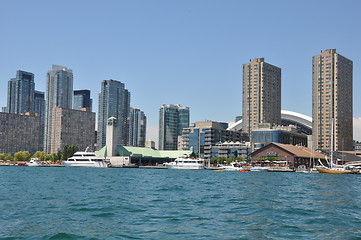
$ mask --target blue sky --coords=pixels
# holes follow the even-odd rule
[[[267,62],[282,68],[282,109],[289,110],[311,115],[311,76],[312,56],[319,54],[320,50],[336,48],[338,53],[354,61],[354,96],[355,138],[361,141],[361,109],[358,103],[361,101],[361,84],[359,79],[361,70],[361,33],[360,29],[361,17],[361,1],[355,0],[333,1],[296,1],[286,0],[264,1],[202,0],[167,1],[133,0],[100,1],[82,0],[73,1],[25,0],[0,0],[0,106],[6,106],[7,83],[10,78],[14,77],[18,69],[34,72],[37,91],[45,91],[46,75],[52,64],[64,65],[74,71],[74,89],[91,89],[96,112],[101,80],[112,78],[123,82],[131,93],[131,106],[143,110],[148,118],[150,135],[157,131],[159,107],[167,102],[191,107],[191,122],[207,120],[224,121],[234,121],[235,116],[242,114],[242,64],[247,63],[253,58],[264,57]]]

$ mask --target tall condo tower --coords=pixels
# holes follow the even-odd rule
[[[130,108],[129,115],[129,138],[128,136],[129,141],[128,145],[130,146],[139,147],[145,147],[146,131],[146,117],[144,113],[144,112],[138,109]]]
[[[335,49],[328,49],[313,57],[312,90],[312,106],[313,128],[313,142],[315,149],[329,149],[332,145],[334,150],[353,150],[353,103],[352,98],[353,92],[352,88],[353,74],[353,62],[337,53]],[[333,138],[333,144],[330,143]]]
[[[243,104],[242,108],[243,116],[243,130],[250,136],[252,129],[257,128],[262,123],[268,123],[272,125],[277,125],[281,123],[281,68],[277,67],[265,62],[263,58],[256,58],[248,64],[243,64]]]
[[[78,110],[82,110],[82,108],[88,108],[91,112],[92,108],[92,100],[90,97],[90,90],[75,90],[74,93],[73,109]]]
[[[34,112],[34,90],[35,92],[34,74],[32,73],[19,70],[16,73],[16,78],[9,79],[8,86],[8,94],[7,109],[9,113],[19,114],[27,112]]]
[[[101,91],[99,94],[98,117],[98,131],[97,148],[100,149],[106,145],[106,128],[109,117],[115,117],[117,121],[117,134],[115,135],[117,139],[114,139],[114,142],[118,145],[127,145],[128,141],[128,117],[130,105],[130,92],[126,89],[124,84],[118,81],[110,79],[111,80],[104,80],[101,84]]]
[[[51,153],[51,147],[52,119],[53,108],[58,107],[72,109],[73,87],[73,74],[72,70],[65,67],[57,65],[53,65],[51,70],[47,72],[46,97],[45,122],[44,145],[44,152]]]
[[[182,135],[183,128],[189,127],[190,120],[189,107],[184,107],[178,104],[165,104],[160,107],[159,126],[159,150],[178,150],[178,137]]]
[[[40,119],[40,134],[39,138],[40,144],[39,142],[40,149],[44,149],[44,145],[43,147],[44,142],[44,138],[45,120],[45,93],[40,91],[35,91],[34,96],[34,112],[37,113]]]

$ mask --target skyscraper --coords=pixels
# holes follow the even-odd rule
[[[45,124],[44,143],[44,151],[50,154],[51,148],[52,118],[53,108],[58,107],[72,109],[73,87],[73,74],[72,70],[65,67],[57,65],[53,65],[52,70],[48,71],[47,75],[46,96]]]
[[[18,70],[16,73],[16,78],[9,79],[8,86],[8,96],[7,109],[9,113],[21,114],[27,112],[34,112],[34,91],[35,87],[34,78],[34,74],[29,72]]]
[[[74,92],[74,96],[73,109],[78,110],[82,110],[82,108],[86,108],[90,109],[91,112],[92,108],[92,100],[90,97],[90,90],[75,90]]]
[[[111,80],[104,80],[101,85],[101,91],[99,94],[98,119],[98,141],[97,139],[98,149],[99,149],[106,145],[106,128],[107,122],[110,117],[116,117],[118,127],[117,128],[118,133],[116,135],[118,139],[114,141],[119,145],[126,145],[128,142],[128,117],[130,105],[130,92],[126,89],[124,84],[118,81],[110,79]]]
[[[313,128],[313,143],[315,149],[329,149],[333,145],[334,150],[352,150],[353,146],[353,103],[352,98],[353,62],[337,53],[335,49],[328,49],[313,57],[312,90],[312,106]],[[335,137],[332,138],[332,132]],[[330,143],[333,138],[333,144]]]
[[[40,135],[39,139],[40,143],[39,142],[40,149],[43,149],[44,147],[44,137],[45,119],[45,96],[44,92],[39,91],[35,91],[34,94],[34,112],[37,113],[40,119]]]
[[[165,104],[160,107],[159,126],[159,150],[177,150],[178,146],[178,137],[182,135],[182,129],[189,126],[190,118],[189,109],[188,107],[184,107],[178,104]]]
[[[243,115],[243,130],[250,135],[252,129],[257,128],[260,123],[268,123],[272,125],[277,125],[281,123],[281,68],[277,67],[265,62],[263,58],[256,58],[248,64],[243,64],[243,105],[242,109]]]
[[[129,115],[129,129],[128,146],[141,147],[145,147],[146,131],[146,117],[143,111],[142,111],[138,109],[130,108]]]

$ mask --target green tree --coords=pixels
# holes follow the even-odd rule
[[[47,160],[46,158],[47,154],[44,152],[38,151],[31,157],[33,158],[37,158],[41,160],[41,161],[45,161]]]
[[[58,160],[60,160],[60,159],[57,153],[50,153],[52,154],[47,154],[46,157],[46,159],[51,161],[54,162]]]
[[[20,152],[16,152],[14,155],[14,160],[17,161],[26,161],[30,160],[31,154],[27,151],[22,151]]]
[[[12,154],[10,153],[6,153],[8,154],[5,154],[4,160],[11,160],[9,161],[13,160]]]
[[[64,146],[61,157],[62,160],[65,160],[73,156],[75,152],[79,151],[78,150],[78,147],[74,145],[67,145],[65,146]]]

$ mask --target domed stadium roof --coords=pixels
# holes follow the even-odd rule
[[[306,115],[299,113],[291,111],[283,110],[281,110],[281,117],[282,125],[294,125],[300,127],[305,134],[312,134],[312,118]],[[229,126],[229,131],[230,129],[237,130],[241,130],[242,128],[242,120],[240,120],[235,123]]]

